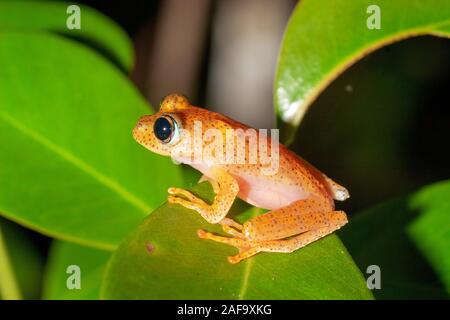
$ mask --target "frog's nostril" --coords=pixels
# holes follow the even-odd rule
[[[143,124],[139,121],[135,126],[133,129],[132,134],[135,140],[139,141],[138,142],[142,140],[142,137],[145,130]]]

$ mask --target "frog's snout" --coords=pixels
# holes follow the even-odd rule
[[[135,140],[141,144],[145,144],[146,140],[148,140],[149,135],[151,135],[152,131],[152,123],[151,116],[142,116],[138,121],[135,126],[132,133]]]
[[[156,121],[161,117],[157,114],[151,115],[142,116],[137,122],[135,126],[132,131],[133,138],[141,145],[149,150],[158,154],[167,156],[170,155],[171,147],[161,142],[155,134],[154,126]]]

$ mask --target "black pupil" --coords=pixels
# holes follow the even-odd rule
[[[171,137],[173,129],[172,124],[168,119],[164,117],[159,117],[156,121],[154,125],[154,132],[157,138],[162,141],[166,141]]]

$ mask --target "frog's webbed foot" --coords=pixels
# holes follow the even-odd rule
[[[237,263],[244,259],[257,254],[260,250],[255,243],[246,239],[239,237],[225,237],[219,236],[203,230],[199,229],[196,234],[202,239],[207,239],[226,244],[233,246],[239,249],[239,254],[234,256],[229,256],[228,261],[233,264]]]
[[[214,204],[210,205],[190,192],[186,190],[179,188],[169,188],[168,193],[170,194],[168,198],[168,202],[174,204],[178,204],[186,208],[193,210],[197,212],[206,220],[210,223],[216,223],[220,221],[223,217],[217,215],[217,211]]]
[[[341,211],[336,211],[332,213],[337,222],[314,230],[308,231],[288,239],[272,240],[256,240],[258,241],[249,240],[244,237],[233,237],[233,238],[218,236],[203,230],[198,230],[198,236],[203,239],[207,239],[233,246],[239,249],[239,253],[237,255],[228,257],[228,261],[233,264],[237,263],[261,252],[269,252],[290,253],[311,243],[327,235],[340,228],[346,221],[345,214]]]
[[[230,219],[224,219],[222,226],[226,232],[234,236],[230,238],[216,235],[200,230],[198,232],[198,236],[204,239],[208,239],[233,246],[239,249],[239,254],[228,258],[229,263],[237,263],[242,260],[250,257],[260,252],[271,252],[290,253],[311,243],[335,231],[347,223],[347,219],[345,213],[341,211],[333,211],[312,199],[296,201],[289,206],[277,209],[270,212],[253,218],[246,222],[242,226],[238,224]]]

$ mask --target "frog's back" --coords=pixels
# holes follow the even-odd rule
[[[332,195],[324,177],[318,170],[282,145],[280,145],[279,160],[279,165],[277,170],[271,174],[267,175],[262,173],[260,164],[252,165],[230,165],[228,170],[235,178],[238,182],[240,187],[239,197],[245,201],[258,207],[264,208],[272,210],[288,205],[293,202],[313,197],[325,198],[333,205]]]
[[[287,205],[293,202],[314,196],[327,199],[333,207],[334,190],[330,184],[330,180],[317,169],[302,158],[279,143],[278,159],[269,159],[273,161],[278,161],[276,168],[269,173],[263,169],[267,164],[263,165],[260,160],[261,150],[259,150],[263,138],[267,147],[267,155],[271,156],[272,141],[270,137],[247,125],[234,120],[218,113],[195,107],[188,112],[199,112],[206,116],[203,131],[212,128],[222,130],[223,134],[228,129],[240,129],[244,131],[253,130],[256,134],[256,139],[250,147],[251,139],[245,139],[245,161],[222,165],[224,169],[232,175],[239,183],[240,191],[238,196],[245,201],[258,207],[274,210]],[[250,161],[249,149],[257,147],[256,157],[257,163]],[[207,168],[196,168],[202,171],[207,173]]]

